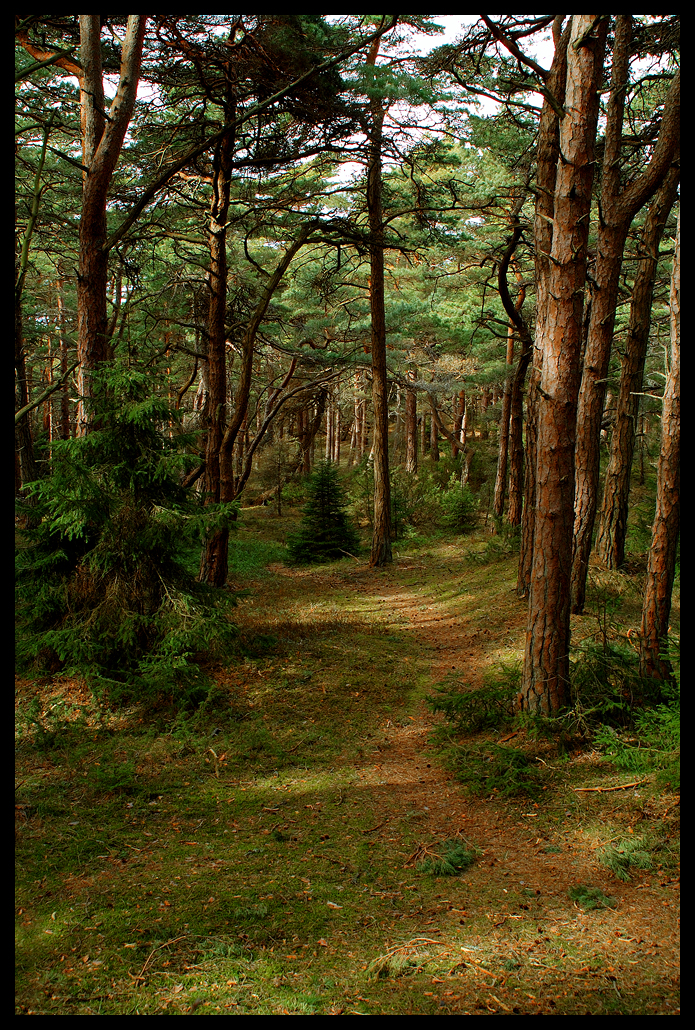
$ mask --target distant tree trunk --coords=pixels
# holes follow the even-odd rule
[[[386,355],[386,333],[384,287],[384,231],[382,207],[382,135],[385,110],[377,96],[370,101],[371,114],[367,197],[370,237],[370,296],[372,364],[372,391],[374,415],[374,522],[370,566],[378,567],[392,562],[391,535],[391,512],[388,451],[388,385]],[[378,39],[370,49],[366,64],[375,66],[379,45]]]
[[[406,445],[405,470],[409,473],[416,473],[418,465],[417,446],[417,396],[415,390],[409,389],[406,391],[405,406],[405,423]],[[408,379],[414,381],[417,377],[417,368],[408,370]]]
[[[68,344],[65,333],[65,310],[63,293],[64,281],[61,275],[56,284],[57,291],[58,317],[60,340],[60,376],[65,380],[60,390],[60,413],[58,423],[58,438],[65,440],[70,438],[70,423],[69,388],[67,380],[68,364]]]
[[[666,222],[676,197],[680,176],[679,165],[673,165],[657,193],[645,221],[638,248],[639,262],[634,283],[615,419],[611,435],[609,460],[606,471],[602,505],[596,544],[597,555],[608,568],[620,568],[624,562],[630,485],[645,362],[649,338],[654,284],[658,262],[659,248]]]
[[[430,438],[428,430],[428,426],[426,413],[423,411],[419,425],[420,427],[420,448],[423,459],[429,450],[430,444]]]
[[[504,388],[499,433],[499,449],[493,505],[493,512],[499,518],[503,516],[507,477],[508,456],[510,448],[517,451],[521,450],[521,454],[515,453],[516,465],[513,469],[516,476],[514,483],[510,483],[510,505],[512,484],[516,492],[515,501],[518,506],[518,521],[511,524],[516,525],[521,518],[520,485],[521,459],[523,452],[520,421],[514,424],[516,435],[512,441],[510,434],[513,395],[516,403],[515,416],[521,415],[521,395],[518,386],[514,395],[517,376],[512,374],[514,358],[514,330],[519,333],[522,343],[522,354],[519,360],[520,365],[532,342],[530,333],[521,312],[525,298],[525,291],[518,268],[516,274],[520,287],[516,302],[512,302],[507,283],[507,270],[521,235],[519,217],[527,191],[530,175],[529,167],[524,190],[514,204],[511,215],[514,230],[498,270],[498,285],[503,305],[510,319],[506,357],[507,371]]]
[[[430,423],[430,441],[429,450],[430,460],[437,463],[440,459],[439,448],[439,436],[437,424],[435,418],[431,416]]]
[[[509,498],[507,520],[511,526],[520,526],[522,521],[524,476],[523,409],[524,384],[533,349],[533,339],[529,336],[528,340],[522,342],[522,350],[518,360],[511,391],[510,410],[509,446],[510,462],[508,492]]]
[[[271,299],[295,255],[307,240],[315,225],[313,221],[305,224],[296,240],[291,243],[264,287],[261,297],[245,330],[242,346],[242,359],[232,415],[221,438],[217,432],[208,435],[208,449],[206,461],[206,473],[209,463],[215,467],[207,482],[206,496],[209,504],[216,500],[226,504],[237,498],[234,464],[234,447],[241,428],[247,416],[251,388],[255,340]],[[224,527],[207,538],[201,557],[200,579],[213,585],[223,586],[227,576],[229,527]],[[213,269],[219,271],[223,259],[226,282],[226,258],[216,249],[221,237],[212,231],[211,253],[215,254]],[[216,408],[220,422],[224,419],[224,399]],[[209,357],[211,384],[210,408],[214,405],[212,389],[213,363]],[[224,357],[224,309],[222,315],[222,354]],[[210,345],[213,340],[212,303],[211,299]],[[214,282],[222,282],[222,275],[212,277]],[[221,182],[216,196],[222,197]],[[211,438],[217,450],[213,451],[210,444]],[[215,308],[215,318],[220,315]]]
[[[531,574],[536,507],[536,449],[539,388],[543,355],[541,343],[544,338],[549,296],[548,289],[553,232],[552,225],[556,177],[559,158],[559,125],[558,110],[562,108],[565,99],[568,39],[572,24],[571,19],[563,30],[564,15],[556,15],[553,24],[555,52],[551,68],[546,83],[549,95],[556,99],[554,104],[546,97],[541,110],[536,161],[536,182],[537,190],[534,223],[536,299],[536,332],[532,355],[533,362],[527,399],[524,489],[517,594],[521,597],[528,597]]]
[[[539,394],[534,541],[529,596],[529,611],[522,685],[518,701],[522,710],[547,714],[558,710],[566,701],[569,678],[570,607],[569,602],[569,577],[571,565],[574,497],[574,456],[576,409],[579,384],[582,313],[586,268],[586,256],[594,165],[594,150],[608,21],[608,16],[573,15],[568,53],[565,114],[560,127],[561,160],[558,166],[553,217],[554,222],[546,313],[541,340],[542,366]]]
[[[332,391],[329,394],[328,402],[326,408],[326,430],[324,456],[326,461],[333,461],[334,439],[334,397]]]
[[[461,390],[452,396],[453,436],[456,442],[452,443],[451,452],[452,458],[456,458],[460,450],[465,452],[466,432],[466,425],[468,412],[468,408],[465,391]],[[458,445],[459,440],[463,446]]]
[[[226,420],[227,389],[225,320],[227,299],[227,279],[226,230],[231,186],[232,160],[235,148],[235,133],[229,131],[216,146],[213,157],[213,196],[211,204],[209,234],[210,269],[209,274],[208,352],[208,402],[206,410],[207,431],[204,488],[206,505],[218,504],[221,499],[220,455]],[[200,580],[219,587],[225,585],[228,568],[228,529],[222,528],[207,537],[201,553]],[[225,121],[233,123],[235,115],[235,102],[228,87]]]
[[[29,388],[27,376],[26,361],[23,339],[23,326],[21,296],[16,292],[15,297],[15,410],[19,411],[29,403]],[[20,487],[38,478],[34,452],[30,418],[28,413],[15,424],[15,445],[19,468]]]
[[[680,216],[679,212],[670,295],[670,311],[671,327],[669,365],[663,401],[661,446],[657,477],[657,497],[642,614],[640,675],[664,679],[670,675],[670,666],[660,656],[667,639],[679,530],[680,506]]]
[[[601,186],[601,205],[591,310],[578,405],[577,421],[575,518],[571,586],[572,612],[581,613],[584,607],[588,567],[598,500],[600,472],[600,435],[624,246],[633,217],[658,188],[669,170],[679,139],[679,74],[674,77],[664,110],[659,138],[650,163],[641,175],[626,187],[621,171],[621,158],[624,110],[632,35],[632,15],[616,15],[611,91],[608,104]]]
[[[506,359],[507,373],[505,379],[499,428],[498,458],[493,500],[493,513],[498,519],[503,516],[506,491],[511,403],[512,370],[514,359],[514,336],[513,327],[511,323],[508,328]]]
[[[339,400],[339,392],[336,390],[335,404],[334,409],[334,441],[332,459],[335,464],[339,464],[341,451],[341,441],[342,425],[341,412]]]

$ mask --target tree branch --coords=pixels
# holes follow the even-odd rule
[[[176,161],[148,187],[122,224],[104,244],[104,250],[108,251],[120,240],[162,187],[188,163],[212,147],[228,133],[235,132],[241,126],[286,96],[310,78],[339,64],[377,39],[396,25],[399,15],[393,15],[389,24],[383,26],[373,34],[367,37],[356,46],[337,57],[326,61],[312,69],[264,101],[252,107],[243,115],[217,132]]]

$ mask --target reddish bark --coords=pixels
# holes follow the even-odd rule
[[[575,522],[571,587],[573,612],[581,613],[584,607],[587,572],[598,500],[600,465],[600,434],[624,246],[632,219],[658,188],[667,174],[679,143],[680,94],[678,71],[671,85],[664,110],[659,138],[650,162],[645,171],[627,186],[621,178],[621,155],[624,106],[632,30],[632,15],[617,15],[616,22],[611,93],[608,106],[601,189],[601,207],[593,290],[577,417]]]
[[[680,173],[678,165],[674,165],[656,194],[645,222],[639,244],[639,262],[632,294],[629,323],[622,362],[620,385],[616,406],[615,420],[611,434],[609,462],[606,471],[602,505],[596,542],[596,551],[601,561],[609,568],[620,568],[624,562],[630,486],[644,368],[649,338],[654,284],[658,261],[659,247],[665,224],[676,196]]]
[[[79,361],[78,388],[81,398],[78,409],[78,434],[84,435],[92,426],[93,373],[110,355],[107,314],[108,254],[106,244],[106,207],[109,187],[131,117],[137,93],[146,21],[145,15],[129,15],[122,51],[119,87],[109,109],[108,120],[104,118],[104,98],[100,43],[100,15],[80,15],[81,57],[83,71],[80,77],[83,144],[83,163],[88,170],[84,175],[79,240],[79,262],[77,296],[78,352]]]
[[[670,675],[670,667],[662,656],[668,633],[679,530],[680,504],[680,217],[679,213],[670,295],[671,336],[668,372],[663,400],[661,448],[658,467],[656,510],[647,573],[646,587],[642,613],[640,675],[664,679]]]
[[[573,15],[568,51],[565,114],[560,127],[560,161],[557,171],[553,215],[554,224],[547,293],[548,299],[540,345],[542,360],[539,393],[534,540],[529,595],[529,612],[522,686],[518,701],[521,710],[544,713],[556,712],[566,702],[569,679],[569,578],[571,566],[574,490],[574,456],[577,395],[579,387],[582,314],[588,232],[594,165],[594,149],[608,20],[607,16]]]
[[[371,123],[369,129],[369,161],[367,187],[367,201],[370,235],[370,294],[372,373],[372,392],[374,419],[373,457],[374,461],[374,506],[373,535],[370,562],[371,567],[379,567],[392,562],[390,492],[388,446],[388,384],[386,354],[386,335],[384,281],[384,230],[382,206],[382,137],[385,109],[377,96],[370,100]],[[371,47],[366,64],[375,65],[380,43],[378,39]]]
[[[527,401],[524,494],[517,590],[519,597],[528,596],[531,571],[535,517],[537,411],[542,361],[540,341],[544,338],[548,298],[548,289],[553,231],[553,211],[557,168],[559,159],[559,112],[564,104],[566,85],[567,50],[572,21],[563,29],[564,16],[557,15],[553,24],[555,52],[551,68],[546,83],[548,93],[545,97],[540,117],[536,164],[536,198],[534,224],[536,299],[536,340],[532,354],[532,367]]]

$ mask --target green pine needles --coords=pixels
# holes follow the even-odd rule
[[[161,429],[171,425],[172,412],[164,399],[152,397],[149,377],[131,370],[110,369],[105,376],[98,425],[89,435],[52,444],[52,472],[31,485],[31,506],[26,508],[27,527],[19,533],[17,553],[17,659],[22,670],[83,676],[97,693],[106,694],[110,700],[154,699],[163,692],[178,701],[204,696],[204,679],[198,661],[228,650],[237,635],[230,617],[235,595],[197,582],[187,553],[201,536],[223,522],[233,525],[234,506],[202,506],[190,500],[179,485],[182,466],[187,460],[178,442]]]
[[[303,516],[298,533],[288,539],[288,558],[292,563],[307,564],[332,561],[343,557],[347,554],[356,555],[360,549],[359,536],[347,513],[347,502],[337,467],[328,460],[318,463],[308,482],[309,499],[302,510]]]

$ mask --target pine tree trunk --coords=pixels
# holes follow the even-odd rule
[[[536,455],[538,392],[542,367],[542,353],[541,342],[544,337],[547,312],[551,249],[553,235],[552,224],[557,167],[559,159],[559,120],[556,106],[546,98],[541,111],[536,163],[536,178],[537,194],[534,223],[536,298],[536,335],[532,355],[532,365],[527,403],[524,493],[517,589],[518,596],[527,598],[530,584],[536,509]],[[546,86],[560,108],[564,105],[566,85],[567,50],[572,21],[563,29],[564,16],[558,15],[554,18],[553,31],[555,54]]]
[[[206,505],[219,503],[221,499],[221,481],[220,456],[226,421],[227,400],[226,347],[225,323],[227,291],[226,229],[231,185],[231,163],[235,147],[235,133],[229,132],[216,146],[213,159],[213,196],[210,215],[209,238],[210,267],[209,276],[208,349],[208,388],[206,456],[204,488]],[[225,585],[228,568],[228,529],[222,528],[207,537],[201,553],[200,580],[219,587]],[[225,114],[227,122],[234,122],[235,106],[232,96],[228,94]]]
[[[507,373],[505,380],[499,429],[498,457],[493,502],[493,513],[498,519],[503,516],[507,481],[507,472],[511,407],[512,370],[514,358],[514,343],[513,326],[511,323],[508,328],[507,348],[506,357]]]
[[[371,100],[371,120],[367,196],[370,236],[370,292],[372,371],[372,392],[374,415],[373,455],[374,459],[374,521],[370,565],[377,568],[392,562],[391,535],[391,514],[388,449],[388,385],[386,355],[386,336],[384,282],[384,232],[382,208],[382,132],[385,111],[377,97]],[[370,51],[367,63],[375,64],[379,41],[375,42]]]
[[[675,199],[680,176],[679,165],[674,165],[659,189],[650,208],[639,242],[639,262],[632,294],[629,323],[622,365],[615,421],[611,436],[609,461],[606,471],[602,506],[596,543],[597,556],[609,568],[620,568],[624,562],[630,485],[645,361],[649,339],[654,284],[657,268],[657,258],[665,224]]]
[[[601,186],[601,218],[599,223],[595,277],[577,416],[575,523],[571,589],[573,613],[582,613],[584,606],[588,567],[598,500],[600,467],[600,435],[624,246],[633,217],[659,186],[669,169],[678,137],[678,129],[673,120],[677,91],[671,89],[662,124],[659,142],[648,168],[627,189],[620,173],[624,108],[632,34],[632,15],[618,15],[616,21],[611,90],[608,107]]]
[[[658,467],[656,510],[647,573],[646,587],[642,613],[640,675],[664,679],[670,675],[669,663],[660,657],[667,640],[679,531],[680,505],[680,219],[679,212],[670,296],[671,329],[669,367],[663,400],[661,448]]]
[[[440,459],[439,448],[439,437],[438,428],[433,416],[430,420],[430,444],[429,448],[430,460],[437,463]]]
[[[79,263],[77,293],[78,354],[79,360],[77,434],[84,435],[92,428],[94,391],[93,373],[110,355],[107,326],[108,252],[105,245],[107,236],[106,209],[109,186],[121,150],[136,98],[146,20],[145,15],[129,15],[123,47],[119,88],[110,106],[108,123],[104,117],[104,99],[99,15],[80,15],[80,56],[82,65],[81,92],[81,112],[83,143],[83,163],[90,171],[84,175],[79,234]]]
[[[509,455],[509,473],[507,522],[512,526],[520,526],[522,521],[524,477],[523,409],[523,400],[525,380],[533,349],[533,341],[529,340],[524,346],[519,357],[512,385],[510,404]]]
[[[405,470],[409,473],[416,473],[418,465],[417,446],[417,396],[414,390],[407,389],[405,403],[405,425],[406,443]],[[414,381],[417,377],[417,369],[410,369],[408,373],[408,378]]]
[[[525,660],[519,705],[522,710],[547,714],[558,710],[566,702],[569,679],[569,651],[570,633],[569,580],[571,565],[574,497],[574,455],[584,283],[594,164],[594,150],[608,21],[606,16],[573,15],[568,52],[565,115],[560,126],[560,149],[563,156],[557,170],[547,308],[540,345],[542,360],[539,396],[534,533]]]

